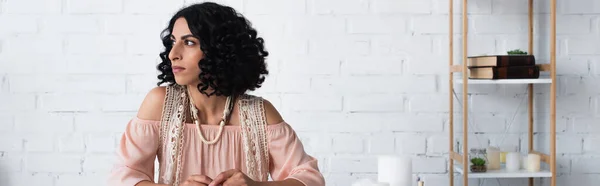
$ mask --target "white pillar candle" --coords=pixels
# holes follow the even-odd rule
[[[518,171],[520,168],[520,154],[517,152],[509,152],[506,156],[506,167],[507,171]]]
[[[527,170],[531,172],[536,172],[540,171],[540,163],[541,159],[540,155],[536,154],[528,154],[527,159]]]
[[[413,180],[412,177],[412,160],[410,157],[400,156],[380,156],[378,159],[378,182],[387,183],[391,186],[401,186],[412,185]]]

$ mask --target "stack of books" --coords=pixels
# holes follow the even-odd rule
[[[535,62],[535,57],[532,55],[521,55],[509,54],[507,55],[485,55],[468,57],[467,66],[469,69],[469,78],[472,79],[538,79],[541,71]]]

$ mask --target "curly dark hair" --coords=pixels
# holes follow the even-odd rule
[[[171,62],[168,56],[172,48],[172,43],[170,37],[175,23],[178,18],[185,18],[192,34],[200,39],[200,48],[205,55],[198,63],[201,73],[198,75],[201,83],[198,86],[199,91],[208,96],[216,95],[235,96],[243,94],[249,90],[254,90],[261,87],[268,72],[265,61],[269,53],[265,50],[263,38],[257,36],[257,31],[252,27],[250,22],[242,15],[230,7],[211,2],[203,2],[205,3],[194,4],[179,10],[171,19],[167,28],[162,31],[161,37],[165,50],[159,54],[162,61],[158,64],[157,68],[161,73],[157,76],[159,80],[158,86],[164,83],[171,85],[176,83],[171,66]],[[214,89],[211,93],[206,91],[210,88]]]

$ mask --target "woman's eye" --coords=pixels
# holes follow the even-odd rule
[[[187,40],[185,41],[186,45],[191,46],[195,44],[195,42],[193,41]]]

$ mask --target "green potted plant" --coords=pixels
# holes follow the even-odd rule
[[[486,162],[483,158],[475,157],[476,158],[472,158],[471,161],[472,164],[470,168],[471,170],[471,172],[485,172],[487,171]]]
[[[523,51],[519,49],[517,49],[513,50],[507,51],[507,54],[510,55],[527,55],[527,52]]]

